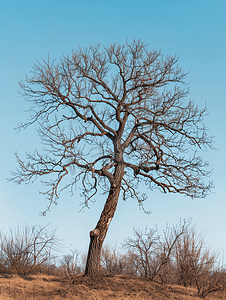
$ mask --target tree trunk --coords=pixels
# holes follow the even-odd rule
[[[115,184],[112,185],[107,199],[99,220],[94,230],[90,231],[90,242],[85,271],[85,276],[87,275],[92,276],[96,276],[100,275],[100,258],[102,246],[110,223],[115,213],[119,197],[121,185],[121,181],[117,184],[117,188]]]

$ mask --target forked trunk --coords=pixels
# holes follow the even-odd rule
[[[103,210],[100,217],[95,229],[90,232],[90,242],[85,271],[84,275],[95,276],[100,275],[100,258],[102,246],[108,229],[110,223],[115,213],[119,197],[120,191],[120,184],[118,184],[117,187],[114,184],[111,188]]]

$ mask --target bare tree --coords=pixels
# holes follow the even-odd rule
[[[55,257],[53,253],[57,248],[58,244],[58,240],[55,236],[55,231],[48,231],[46,226],[36,226],[30,227],[26,225],[24,228],[18,227],[14,230],[11,229],[7,235],[0,231],[0,254],[2,263],[2,267],[5,272],[14,273],[21,275],[26,275],[35,272],[39,270],[48,263]]]
[[[133,238],[127,237],[122,245],[129,250],[129,254],[132,259],[137,274],[142,277],[146,278],[150,278],[153,272],[153,263],[155,262],[156,256],[156,250],[159,238],[158,234],[157,233],[157,229],[148,229],[146,227],[144,231],[138,229],[138,230],[134,229],[134,236]]]
[[[48,210],[57,200],[61,189],[70,188],[72,193],[77,186],[83,188],[84,205],[88,206],[91,199],[100,191],[107,193],[105,205],[95,228],[90,233],[90,243],[85,271],[85,275],[94,275],[99,273],[101,248],[111,221],[114,215],[120,194],[122,199],[135,198],[141,206],[148,196],[138,191],[140,181],[144,182],[149,190],[156,188],[165,193],[179,193],[194,198],[206,196],[212,187],[212,182],[205,182],[205,177],[209,175],[208,164],[198,155],[197,150],[211,148],[212,140],[202,122],[206,112],[206,108],[199,110],[192,101],[188,100],[189,91],[185,81],[187,75],[177,66],[178,58],[169,56],[165,58],[160,52],[150,51],[142,41],[135,41],[121,45],[116,43],[102,49],[99,45],[75,51],[70,55],[61,58],[59,62],[47,60],[34,63],[30,76],[20,83],[21,93],[32,105],[31,109],[30,120],[18,128],[24,128],[35,123],[39,123],[39,132],[42,143],[46,145],[43,152],[26,153],[27,160],[23,161],[17,156],[19,167],[13,174],[12,179],[16,184],[33,182],[38,177],[47,177],[44,185],[50,187],[43,193],[49,201]],[[65,182],[66,177],[72,181]]]
[[[175,226],[169,227],[168,225],[162,235],[158,234],[157,228],[153,229],[138,230],[134,229],[134,237],[125,239],[123,246],[129,250],[129,254],[133,261],[134,266],[139,276],[146,278],[150,280],[154,280],[158,275],[161,279],[163,283],[164,282],[162,269],[168,264],[169,266],[171,257],[177,242],[180,238],[187,230],[190,224],[190,220],[184,220],[182,224]]]

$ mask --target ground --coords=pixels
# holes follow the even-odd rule
[[[198,300],[197,292],[197,288],[185,288],[181,286],[173,285],[164,285],[130,276],[125,276],[119,275],[110,277],[106,276],[99,278],[85,278],[79,275],[72,278],[43,275],[35,275],[24,277],[14,276],[2,276],[0,279],[0,300],[10,300],[14,299],[23,300],[27,299],[38,300],[63,300],[85,299],[90,300],[119,299],[134,299],[138,300],[142,299],[159,300],[168,300],[172,299],[179,300]],[[214,300],[226,299],[226,293],[218,292],[209,295],[204,299],[209,300]]]

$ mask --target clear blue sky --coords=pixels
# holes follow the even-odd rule
[[[215,146],[218,150],[203,153],[204,157],[211,162],[214,170],[212,177],[216,186],[212,194],[201,200],[194,200],[178,195],[164,195],[158,192],[147,192],[149,197],[145,208],[152,210],[152,215],[145,215],[138,207],[135,201],[120,202],[114,219],[111,224],[106,240],[120,244],[126,237],[132,234],[133,228],[154,227],[156,223],[161,230],[167,224],[177,223],[180,218],[192,218],[198,229],[206,231],[206,240],[212,248],[226,251],[226,198],[225,194],[226,174],[226,161],[225,157],[226,139],[225,131],[226,125],[226,0],[192,0],[188,1],[174,0],[107,1],[69,0],[41,0],[37,1],[19,0],[1,0],[0,5],[0,170],[0,227],[6,231],[10,226],[14,227],[18,224],[46,224],[52,222],[52,226],[57,228],[57,234],[65,243],[65,251],[71,246],[83,250],[87,249],[89,241],[89,231],[94,228],[99,217],[104,202],[103,198],[96,197],[97,203],[83,212],[79,212],[80,206],[79,192],[72,197],[68,192],[62,193],[59,204],[53,207],[45,218],[38,213],[46,208],[47,200],[37,192],[41,189],[39,183],[18,186],[12,183],[7,183],[7,179],[10,175],[9,171],[17,167],[14,152],[17,151],[22,158],[25,151],[31,151],[40,144],[34,127],[17,134],[14,129],[20,121],[26,121],[27,115],[24,111],[28,108],[27,104],[17,93],[19,80],[23,79],[35,59],[46,58],[49,53],[51,58],[57,58],[80,46],[99,43],[106,45],[117,41],[121,43],[135,38],[144,40],[149,45],[149,49],[160,49],[164,55],[179,54],[179,63],[185,71],[190,71],[189,78],[192,97],[200,107],[207,105],[209,112],[205,122],[210,129],[209,133],[215,136]]]

